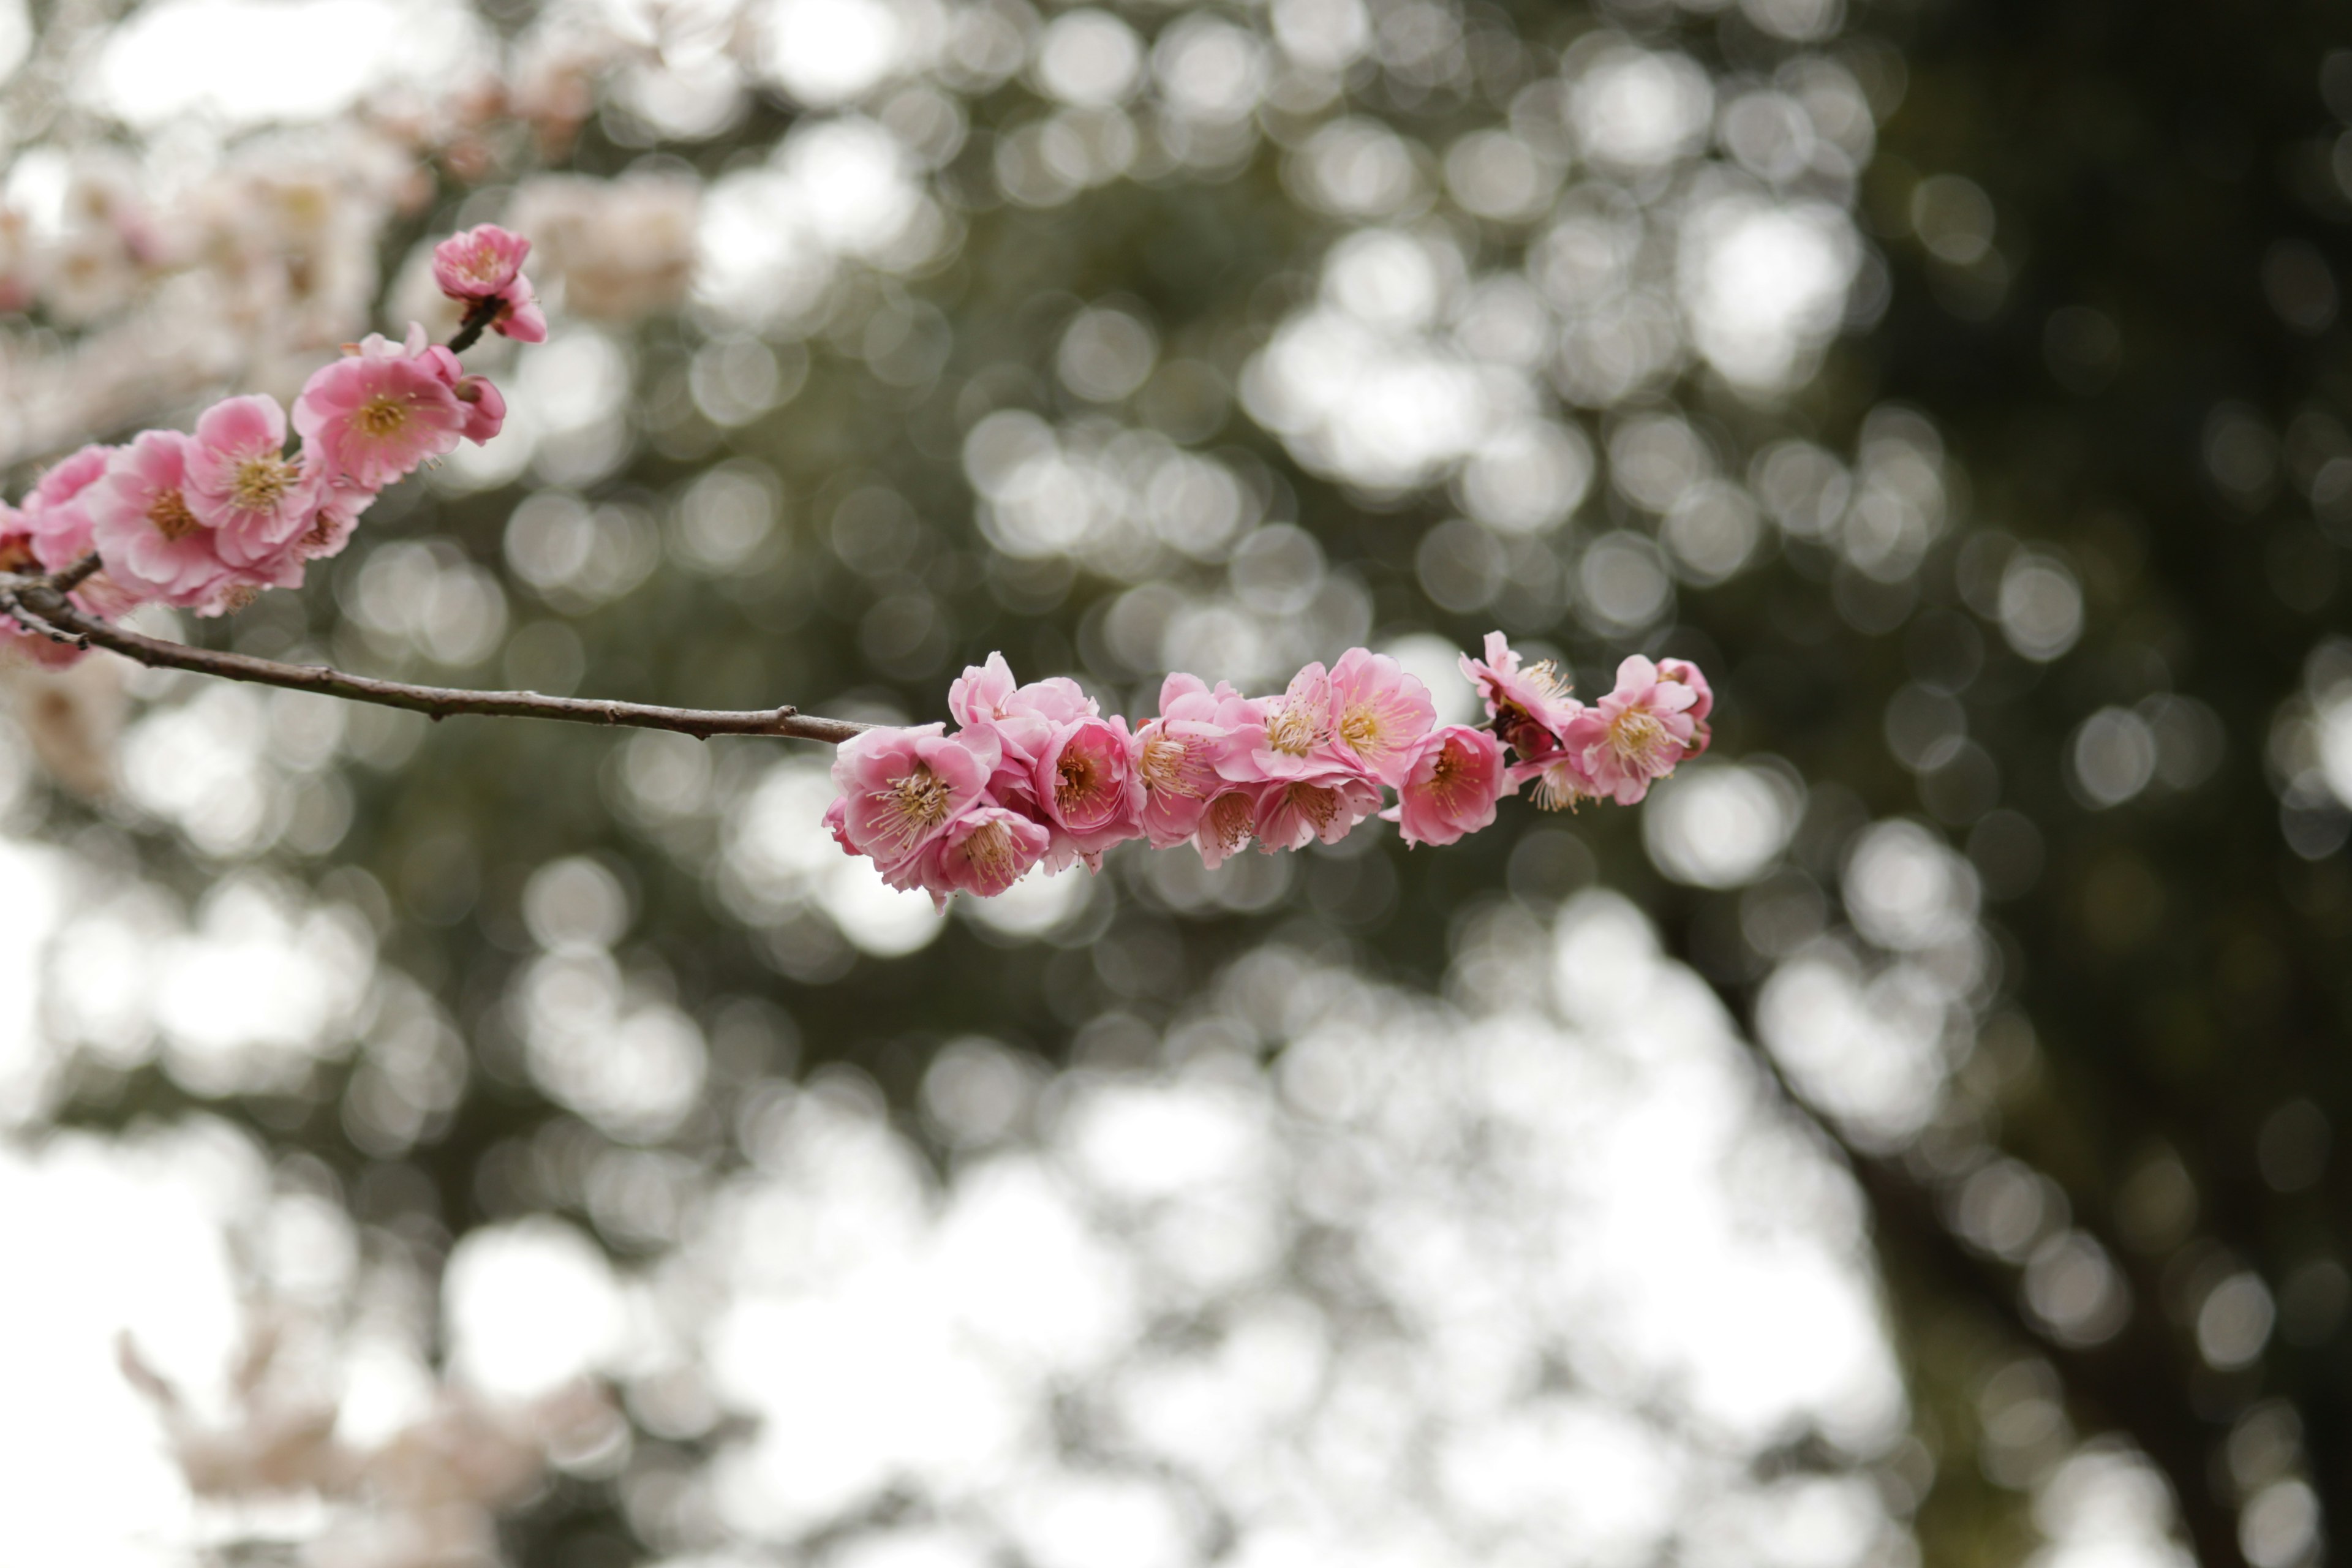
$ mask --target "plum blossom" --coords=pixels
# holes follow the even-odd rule
[[[1333,740],[1333,687],[1325,666],[1318,662],[1306,666],[1293,678],[1282,698],[1267,700],[1253,719],[1237,727],[1217,764],[1221,775],[1236,783],[1294,778],[1322,772],[1331,764],[1328,751]]]
[[[1045,857],[1053,836],[1047,828],[1013,811],[995,805],[977,805],[950,822],[945,833],[903,866],[893,879],[895,886],[923,886],[943,908],[954,891],[990,898],[1004,891]],[[909,871],[916,873],[910,880],[904,879]]]
[[[444,294],[453,299],[471,301],[499,297],[511,289],[521,275],[521,268],[531,248],[531,242],[494,224],[484,224],[439,242],[431,255],[434,279]]]
[[[435,281],[446,296],[476,306],[493,301],[497,308],[488,323],[499,334],[524,342],[544,342],[547,328],[532,286],[520,270],[532,242],[496,225],[485,224],[446,239],[434,248],[432,265]]]
[[[1256,833],[1257,798],[1261,786],[1235,785],[1227,788],[1209,802],[1192,840],[1206,868],[1213,870],[1250,844]]]
[[[1497,630],[1486,636],[1484,660],[1464,656],[1459,660],[1461,670],[1477,689],[1500,739],[1529,759],[1557,748],[1569,725],[1583,709],[1569,693],[1569,686],[1556,663],[1546,660],[1522,670],[1520,657]]]
[[[1346,836],[1356,825],[1380,809],[1380,788],[1370,780],[1351,773],[1333,773],[1318,778],[1295,778],[1269,783],[1258,798],[1255,826],[1261,852],[1302,848],[1310,842],[1336,843]]]
[[[1702,744],[1711,697],[1704,676],[1686,661],[1625,660],[1612,695],[1590,710],[1570,698],[1555,666],[1525,668],[1500,632],[1462,665],[1485,695],[1491,724],[1433,729],[1434,705],[1427,690],[1391,659],[1360,647],[1299,670],[1280,697],[1255,699],[1180,671],[1163,679],[1157,715],[1131,727],[1063,678],[1021,685],[1000,653],[965,670],[949,688],[949,709],[961,728],[950,736],[939,725],[869,731],[845,746],[835,774],[845,792],[825,818],[845,850],[873,857],[892,886],[927,890],[943,905],[957,892],[992,897],[1037,864],[1056,874],[1081,861],[1096,871],[1107,848],[1139,837],[1159,849],[1191,843],[1210,871],[1254,843],[1265,854],[1337,841],[1373,814],[1398,824],[1408,846],[1451,844],[1494,823],[1499,802],[1533,779],[1538,805],[1555,809],[1602,798],[1630,804]],[[971,750],[951,765],[940,760],[961,743]],[[1383,812],[1384,787],[1398,795]]]
[[[310,526],[324,476],[315,464],[285,454],[287,419],[274,397],[250,395],[219,402],[199,418],[188,459],[188,498],[198,517],[215,531],[215,545],[224,562],[247,571],[273,560]]]
[[[548,334],[545,317],[528,279],[519,277],[512,289],[502,297],[501,308],[491,322],[492,329],[500,335],[520,342],[531,343],[544,342]]]
[[[62,570],[77,562],[92,548],[92,525],[84,500],[86,492],[102,477],[118,448],[95,444],[84,447],[43,472],[22,508],[25,526],[40,565],[51,571]]]
[[[979,802],[998,758],[993,736],[971,731],[950,738],[937,723],[912,729],[874,729],[840,745],[831,773],[842,793],[826,822],[844,849],[873,858],[887,872],[897,868],[945,833],[949,826]]]
[[[1196,833],[1213,798],[1223,786],[1213,759],[1233,732],[1233,725],[1219,720],[1243,700],[1222,681],[1213,692],[1198,677],[1180,672],[1170,675],[1162,685],[1160,717],[1148,721],[1134,733],[1132,765],[1142,790],[1142,820],[1146,837],[1155,848],[1164,848],[1186,842]]]
[[[146,431],[112,456],[103,477],[89,488],[82,501],[91,520],[94,542],[113,578],[139,595],[208,614],[218,614],[237,584],[234,570],[219,554],[215,531],[200,519],[188,499],[190,459],[197,443],[177,431]]]
[[[1104,849],[1138,833],[1141,809],[1142,782],[1131,762],[1129,735],[1124,720],[1085,717],[1060,727],[1034,765],[1034,789],[1045,817],[1055,830],[1053,857],[1061,865],[1075,858],[1087,858],[1090,867]]]
[[[1354,647],[1342,656],[1331,670],[1334,739],[1340,751],[1385,785],[1400,785],[1412,764],[1415,750],[1434,722],[1435,709],[1426,687],[1390,657]]]
[[[1628,657],[1619,667],[1616,688],[1583,716],[1566,739],[1572,749],[1581,749],[1597,794],[1626,805],[1640,801],[1653,781],[1664,776],[1692,751],[1696,726],[1689,711],[1699,700],[1698,689],[1687,682],[1663,678],[1657,665],[1639,655]]]
[[[1657,661],[1661,681],[1677,682],[1691,688],[1696,699],[1686,711],[1694,725],[1694,732],[1688,753],[1692,758],[1704,753],[1711,742],[1711,733],[1706,721],[1712,710],[1711,687],[1703,673],[1691,661],[1676,658],[1664,658]]]
[[[1517,787],[1503,763],[1500,742],[1489,731],[1456,724],[1427,734],[1413,750],[1401,787],[1399,804],[1381,815],[1400,825],[1402,837],[1408,846],[1450,844],[1493,823],[1499,800]]]
[[[381,489],[429,459],[454,450],[467,423],[467,411],[424,344],[422,328],[413,328],[408,345],[396,344],[373,333],[350,353],[313,373],[295,403],[293,423],[303,440],[330,470],[370,489]]]

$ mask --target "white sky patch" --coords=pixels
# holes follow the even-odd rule
[[[166,1137],[123,1143],[66,1133],[35,1152],[0,1147],[0,1249],[16,1280],[39,1280],[39,1288],[0,1290],[0,1385],[5,1384],[8,1418],[0,1422],[0,1475],[8,1476],[10,1551],[31,1562],[72,1562],[94,1568],[160,1568],[186,1562],[190,1509],[186,1486],[168,1455],[155,1413],[117,1369],[115,1337],[127,1331],[157,1371],[195,1394],[215,1387],[241,1330],[223,1236],[226,1220],[256,1201],[262,1183],[258,1162],[236,1136],[197,1123]]]
[[[325,119],[348,108],[367,92],[387,85],[446,77],[482,45],[480,28],[469,11],[446,0],[170,0],[138,11],[114,31],[82,84],[83,96],[135,125],[151,126],[186,113],[208,114],[231,124]]]

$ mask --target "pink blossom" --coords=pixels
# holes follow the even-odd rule
[[[978,803],[998,758],[992,738],[968,733],[948,738],[935,723],[914,728],[881,728],[862,732],[838,746],[831,774],[842,795],[826,819],[837,840],[849,853],[871,857],[887,871],[897,868],[944,834],[949,825]]]
[[[406,350],[373,334],[352,353],[320,369],[307,382],[294,406],[293,423],[308,448],[331,471],[373,490],[396,481],[425,460],[454,450],[467,423],[467,415],[433,358],[424,351],[420,331]]]
[[[497,436],[501,428],[507,407],[502,395],[486,376],[466,374],[457,355],[442,345],[431,345],[412,355],[433,369],[463,407],[462,436],[480,446]],[[412,328],[412,342],[417,331]]]
[[[199,418],[188,460],[188,498],[199,518],[215,531],[218,553],[231,565],[244,571],[273,559],[311,525],[323,477],[317,466],[285,455],[286,418],[277,401],[265,395],[247,395],[217,403]]]
[[[1226,859],[1246,847],[1255,835],[1258,796],[1266,786],[1255,784],[1234,784],[1210,798],[1192,839],[1205,868],[1214,870]]]
[[[145,431],[113,456],[103,477],[85,492],[82,501],[92,521],[94,543],[104,558],[110,574],[132,593],[205,613],[218,613],[237,584],[232,567],[219,556],[215,532],[192,510],[186,491],[194,440],[175,431]]]
[[[1139,836],[1142,784],[1130,758],[1130,740],[1124,719],[1083,717],[1059,727],[1034,765],[1034,781],[1040,815],[1055,830],[1054,859],[1061,866],[1076,857],[1093,858],[1113,844]]]
[[[1504,634],[1496,630],[1486,637],[1484,661],[1463,655],[1459,662],[1463,673],[1476,687],[1498,735],[1524,758],[1538,758],[1557,750],[1568,728],[1583,707],[1569,695],[1569,687],[1557,664],[1547,659],[1522,671],[1519,654],[1511,649]]]
[[[995,732],[1008,755],[1032,764],[1036,762],[1060,728],[1082,718],[1098,717],[1098,706],[1071,679],[1057,677],[1020,687],[1002,653],[992,653],[984,665],[970,667],[950,686],[949,710],[963,727],[987,727]]]
[[[457,300],[477,301],[508,294],[521,277],[521,268],[531,248],[531,242],[496,225],[484,224],[442,241],[434,249],[432,265],[435,280],[445,295]]]
[[[0,647],[6,655],[26,658],[41,664],[54,666],[71,662],[79,652],[69,645],[59,644],[9,617],[0,617]],[[32,546],[32,537],[22,511],[0,501],[0,572],[29,573],[39,569]]]
[[[1330,672],[1335,742],[1339,750],[1384,784],[1400,785],[1412,764],[1416,748],[1435,721],[1434,705],[1425,686],[1391,658],[1358,647],[1345,652]]]
[[[1571,749],[1580,749],[1597,793],[1624,805],[1641,801],[1653,781],[1667,775],[1690,751],[1696,727],[1688,710],[1698,701],[1697,692],[1687,683],[1661,678],[1657,665],[1637,654],[1621,662],[1615,689],[1598,702],[1565,740]]]
[[[1559,750],[1511,765],[1508,775],[1514,790],[1522,783],[1534,781],[1533,798],[1542,810],[1573,810],[1583,801],[1602,798],[1606,793],[1595,779],[1586,759],[1601,732],[1601,721],[1587,710],[1570,724],[1568,741]]]
[[[1325,666],[1318,662],[1307,665],[1293,678],[1282,698],[1262,700],[1235,730],[1216,762],[1220,775],[1235,783],[1293,778],[1328,771],[1333,760],[1329,752],[1334,737],[1332,685]]]
[[[23,525],[29,532],[32,548],[41,565],[53,572],[71,565],[92,549],[90,520],[83,501],[87,492],[104,474],[118,447],[89,444],[44,471],[25,501]]]
[[[492,321],[492,329],[500,335],[520,342],[532,343],[543,342],[548,335],[545,319],[529,279],[519,276],[511,288],[504,292],[501,310]]]
[[[1238,696],[1222,681],[1213,691],[1196,677],[1177,672],[1163,681],[1160,717],[1147,722],[1134,734],[1132,763],[1143,788],[1142,826],[1154,848],[1168,848],[1192,838],[1222,784],[1213,761],[1233,731],[1218,721],[1219,713]]]
[[[1265,785],[1258,796],[1255,827],[1262,853],[1299,848],[1316,840],[1332,844],[1344,837],[1358,823],[1380,809],[1381,791],[1370,780],[1348,773],[1329,772],[1321,775],[1277,780]]]
[[[1711,732],[1707,721],[1712,710],[1711,687],[1703,673],[1690,660],[1665,658],[1658,661],[1660,680],[1679,682],[1691,688],[1696,698],[1687,711],[1695,728],[1688,755],[1695,757],[1705,752],[1711,742]]]
[[[1400,825],[1402,838],[1408,846],[1449,844],[1493,824],[1498,801],[1515,787],[1504,765],[1499,741],[1488,731],[1456,725],[1430,732],[1413,751],[1397,805],[1381,815]]]
[[[468,375],[460,378],[451,390],[466,411],[462,435],[478,446],[496,437],[501,429],[507,408],[502,394],[486,376]]]
[[[303,561],[329,558],[340,553],[347,543],[362,514],[373,503],[378,492],[362,488],[340,478],[321,489],[320,502],[310,527],[294,543],[295,551]]]
[[[1046,827],[1001,805],[978,805],[953,820],[942,833],[900,870],[919,868],[919,883],[943,908],[951,893],[960,891],[984,898],[1003,893],[1044,858],[1053,837]]]

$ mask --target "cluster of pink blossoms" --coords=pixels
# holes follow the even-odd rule
[[[290,411],[299,448],[288,450],[289,414],[268,395],[232,396],[203,413],[193,434],[149,429],[120,447],[88,446],[45,471],[19,508],[0,503],[0,571],[62,571],[95,550],[103,564],[73,595],[85,612],[113,616],[142,602],[158,602],[212,616],[237,608],[266,588],[299,586],[308,562],[338,553],[379,491],[466,439],[485,442],[500,429],[505,400],[487,378],[464,373],[454,352],[427,342],[422,327],[413,326],[404,343],[373,334],[310,376]],[[434,274],[446,294],[468,305],[468,321],[523,342],[543,342],[546,323],[520,268],[530,242],[485,225],[436,247]],[[77,651],[3,621],[8,641],[47,663],[68,661]]]
[[[1370,816],[1397,824],[1407,845],[1452,843],[1493,823],[1499,801],[1532,779],[1538,804],[1553,810],[1596,799],[1633,805],[1681,761],[1706,750],[1712,692],[1690,662],[1627,658],[1612,691],[1590,708],[1572,697],[1555,665],[1526,667],[1498,631],[1487,637],[1485,658],[1460,661],[1484,700],[1490,724],[1437,726],[1429,690],[1391,658],[1353,647],[1330,667],[1307,665],[1279,697],[1253,699],[1180,672],[1165,679],[1158,715],[1137,725],[1100,709],[1066,677],[1017,686],[1001,653],[952,683],[948,705],[959,724],[869,730],[839,746],[832,774],[841,792],[824,819],[845,851],[872,858],[892,887],[924,889],[943,904],[955,891],[992,897],[1040,863],[1055,873],[1082,860],[1094,870],[1109,846],[1139,837],[1160,849],[1191,843],[1211,868],[1255,841],[1264,853],[1337,841]]]

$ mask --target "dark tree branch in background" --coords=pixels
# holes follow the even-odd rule
[[[322,666],[294,665],[240,654],[197,648],[131,632],[75,607],[65,592],[97,567],[94,555],[52,578],[0,574],[0,605],[37,631],[46,631],[64,641],[102,647],[142,664],[310,692],[418,712],[436,720],[457,714],[529,718],[668,731],[704,739],[720,735],[764,736],[838,743],[871,727],[863,724],[802,714],[790,705],[764,710],[709,710],[552,696],[525,691],[481,691],[423,686],[350,674]]]

